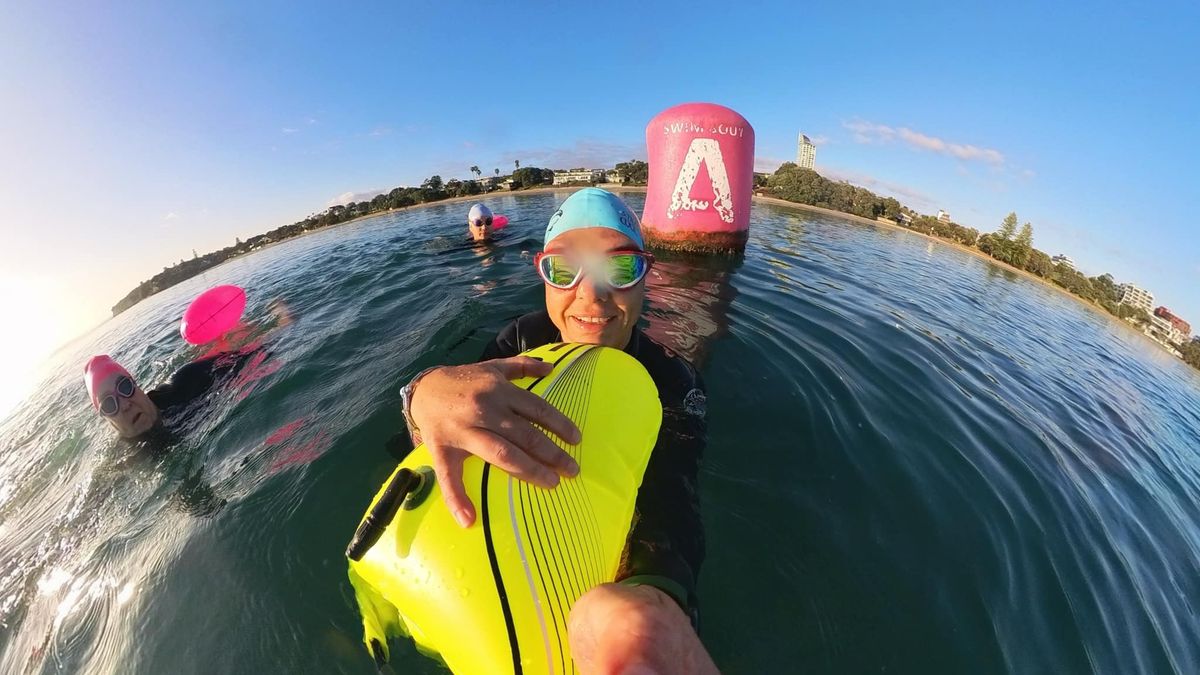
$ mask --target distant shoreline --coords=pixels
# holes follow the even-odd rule
[[[1103,310],[1104,308],[1061,287],[1048,280],[999,260],[976,248],[899,225],[844,212],[783,199],[755,194],[751,197],[754,202],[818,213],[878,227],[886,228],[918,236],[984,260],[991,264],[1022,276],[1069,298],[1097,314],[1123,326],[1154,344],[1156,344],[1135,327]],[[298,239],[346,225],[373,218],[440,205],[468,202],[479,202],[501,197],[576,191],[585,186],[544,186],[534,188],[451,197],[439,200],[384,210],[362,215],[333,225],[307,231],[228,258],[221,264]],[[598,186],[613,192],[646,193],[648,187],[619,184],[601,184]]]
[[[546,186],[541,187],[508,191],[452,197],[440,200],[385,210],[363,215],[322,229],[329,229],[367,219],[389,214],[432,206],[471,201],[476,202],[481,202],[494,197],[512,196],[567,191],[575,192],[585,186]],[[614,192],[646,192],[646,186],[626,186],[619,184],[599,184],[598,187]],[[464,214],[462,225],[466,226],[466,215]],[[314,230],[300,236],[318,232]]]
[[[140,284],[131,291],[113,307],[112,316],[117,316],[145,299],[214,268],[247,255],[268,249],[276,245],[347,224],[411,209],[443,204],[483,201],[497,197],[563,191],[573,192],[587,186],[579,185],[564,186],[550,186],[448,197],[394,208],[375,211],[346,220],[304,229],[294,233],[276,234],[283,229],[299,227],[301,223],[285,226],[248,239],[246,243],[251,244],[257,239],[268,239],[248,249],[235,252],[210,265],[196,267],[189,273],[175,273],[176,267],[192,264],[195,260],[181,261],[179,266],[164,268],[163,272]],[[645,186],[630,186],[604,183],[599,185],[614,192],[645,192]],[[169,282],[131,300],[133,296],[169,272],[174,273]],[[205,254],[204,258],[222,254],[226,249]],[[239,247],[244,244],[239,240],[235,246]],[[466,219],[464,214],[463,222],[465,231]]]
[[[1156,343],[1139,330],[1125,321],[1113,315],[1101,306],[1075,294],[1049,280],[999,260],[976,248],[895,224],[871,219],[853,214],[772,197],[755,195],[753,199],[758,202],[810,211],[916,235],[974,256],[1003,269],[1013,272],[1053,290],[1117,324],[1121,325],[1158,347]]]
[[[560,187],[542,187],[474,195],[466,195],[390,209],[362,215],[346,221],[318,229],[310,230],[289,238],[273,242],[255,250],[233,256],[221,264],[289,242],[360,221],[397,213],[445,204],[467,202],[481,202],[491,196],[510,196],[565,191],[576,191],[583,188],[580,186],[564,186]],[[646,192],[646,186],[624,186],[617,184],[600,184],[600,187],[613,192]],[[466,225],[465,215],[462,223]]]

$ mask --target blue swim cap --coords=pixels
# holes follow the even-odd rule
[[[548,246],[553,239],[567,231],[595,227],[608,228],[619,232],[633,240],[639,250],[645,250],[638,218],[625,202],[611,192],[597,188],[584,188],[574,193],[564,201],[550,219],[545,233],[544,246]]]

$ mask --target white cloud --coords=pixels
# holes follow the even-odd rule
[[[178,219],[181,217],[173,211],[166,214],[163,218],[164,220],[169,221]]]
[[[287,135],[298,133],[298,129],[290,127],[283,127],[280,132]]]
[[[504,153],[502,160],[505,164],[510,164],[515,160],[520,160],[523,166],[534,166],[553,169],[564,169],[577,167],[606,168],[631,159],[645,159],[645,147],[643,143],[617,143],[592,139],[580,139],[568,146],[530,148]]]
[[[386,136],[392,134],[392,129],[389,127],[380,125],[373,128],[367,135],[370,137],[376,138]]]
[[[354,202],[368,201],[376,196],[385,192],[384,190],[375,189],[363,192],[358,192],[348,191],[333,197],[326,203],[326,208],[339,205],[345,205]]]
[[[1003,166],[1006,160],[1003,154],[998,150],[967,144],[951,142],[935,136],[931,136],[905,127],[892,127],[861,120],[853,120],[849,122],[843,122],[843,127],[852,132],[854,140],[859,143],[888,143],[898,140],[915,149],[933,152],[953,157],[965,161],[979,161],[998,167]]]
[[[761,173],[774,173],[783,163],[795,160],[788,160],[766,157],[759,157],[755,156],[754,171]]]

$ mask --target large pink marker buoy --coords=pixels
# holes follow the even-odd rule
[[[669,108],[652,119],[646,129],[649,171],[647,194],[643,216],[643,233],[650,245],[677,250],[712,252],[742,251],[748,238],[750,209],[753,185],[754,131],[745,118],[729,108],[710,103],[686,103]]]
[[[246,297],[243,289],[234,285],[224,285],[212,288],[198,296],[187,308],[180,323],[180,335],[189,343],[195,345],[205,344],[217,339],[236,326],[243,313],[246,303]]]

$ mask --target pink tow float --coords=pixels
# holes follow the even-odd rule
[[[180,324],[180,333],[184,340],[193,345],[201,345],[214,341],[236,326],[244,311],[246,303],[246,296],[243,288],[233,285],[221,285],[205,291],[192,302],[185,312]]]

